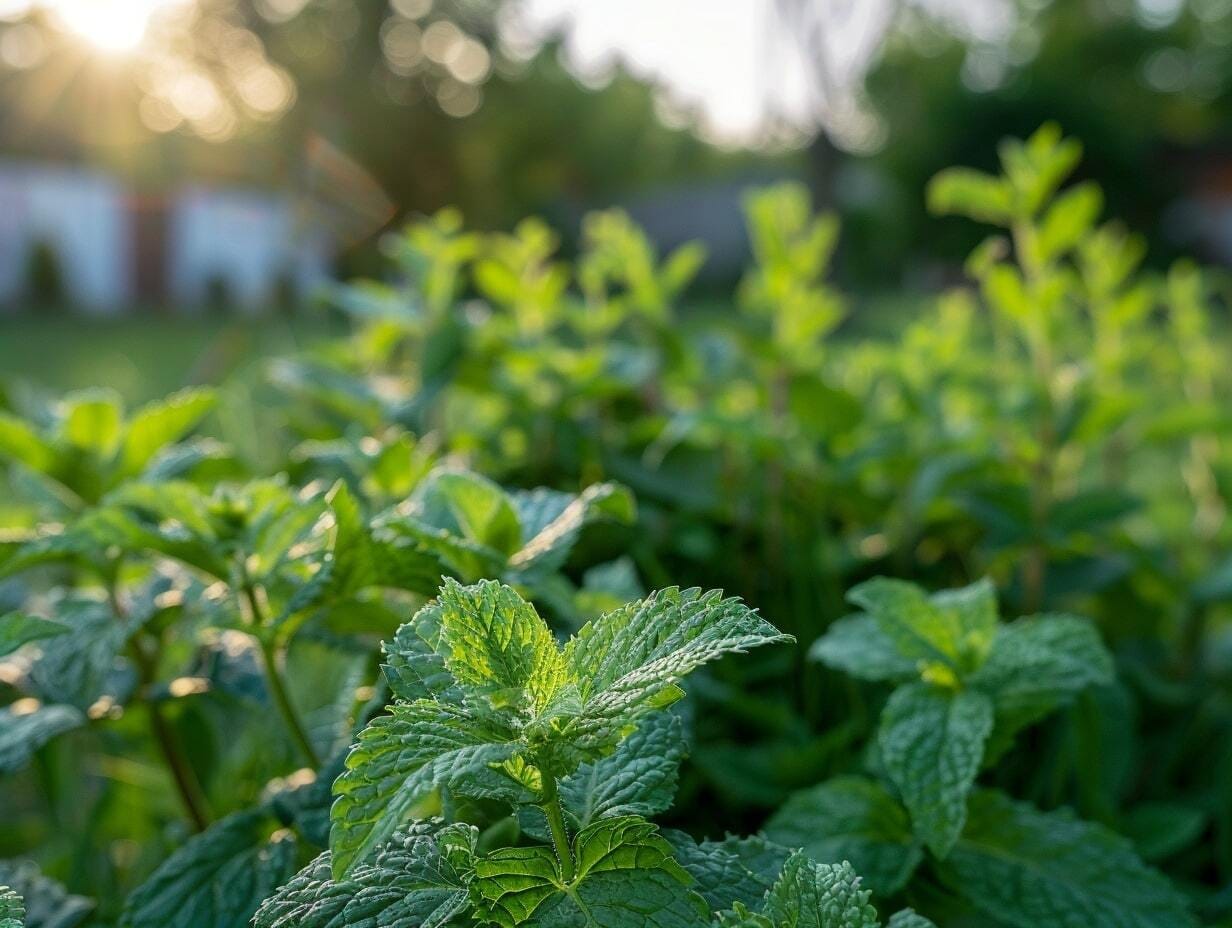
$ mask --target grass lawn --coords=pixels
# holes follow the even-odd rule
[[[89,387],[106,386],[116,389],[130,405],[140,403],[192,383],[216,383],[233,374],[252,368],[260,359],[291,353],[324,336],[330,330],[323,316],[306,311],[296,318],[270,315],[252,318],[172,317],[133,314],[118,318],[41,315],[0,316],[0,383],[10,385],[24,383],[56,393]]]

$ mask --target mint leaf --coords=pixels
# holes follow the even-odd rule
[[[809,652],[810,658],[861,679],[875,682],[886,681],[896,682],[916,679],[919,675],[917,662],[903,655],[891,637],[882,628],[875,618],[865,613],[840,618],[831,625],[823,636],[815,641]]]
[[[863,777],[842,776],[792,795],[765,825],[767,838],[788,847],[802,849],[810,858],[820,861],[849,861],[878,896],[889,896],[902,888],[923,859],[923,850],[914,834],[906,809],[876,782]]]
[[[938,928],[933,922],[910,909],[905,909],[894,914],[887,923],[887,928]]]
[[[892,694],[881,716],[878,740],[886,773],[902,795],[916,832],[935,855],[944,859],[961,831],[966,814],[966,797],[980,768],[985,743],[993,726],[993,704],[987,696],[973,691],[951,692],[919,682],[901,687]]]
[[[870,892],[860,888],[860,878],[849,863],[817,864],[798,851],[786,860],[781,875],[766,895],[761,914],[776,928],[879,928],[880,923],[875,910],[869,903]]]
[[[421,822],[395,834],[368,862],[357,867],[347,879],[334,880],[330,852],[324,852],[261,905],[252,922],[253,928],[341,928],[345,926],[368,926],[383,928],[438,928],[452,922],[464,922],[461,914],[469,904],[465,878],[442,852],[442,841],[458,841],[473,847],[474,830],[462,824],[443,827],[439,821]]]
[[[484,694],[497,709],[507,705],[523,713],[542,710],[566,682],[565,661],[550,630],[531,606],[509,587],[494,581],[484,581],[469,588],[447,578],[438,599],[442,609],[441,642],[445,650],[445,663],[456,680],[470,690]]]
[[[60,883],[43,875],[34,862],[21,860],[0,860],[0,886],[6,886],[25,902],[25,928],[74,928],[85,920],[95,907],[92,901],[84,897],[70,894]]]
[[[11,773],[25,766],[36,751],[57,736],[85,725],[86,721],[84,714],[72,706],[60,705],[41,705],[35,700],[20,700],[0,710],[0,773]]]
[[[549,847],[505,848],[475,860],[471,894],[478,920],[512,928],[531,920],[541,926],[596,925],[629,928],[704,925],[709,912],[702,899],[688,889],[692,878],[672,859],[672,848],[650,823],[634,816],[600,820],[580,831],[572,842],[576,870],[571,880],[564,881],[554,853]]]
[[[970,679],[970,684],[990,694],[996,709],[995,754],[1007,746],[1017,732],[1071,701],[1086,687],[1110,684],[1114,678],[1113,661],[1090,620],[1068,615],[1043,615],[1021,619],[1001,627],[986,662]]]
[[[901,657],[924,669],[933,664],[948,668],[950,672],[960,674],[978,667],[988,652],[997,624],[995,593],[990,582],[983,580],[962,589],[946,591],[930,596],[918,586],[904,581],[879,577],[854,587],[848,594],[848,599],[866,610]]]
[[[61,623],[19,613],[10,613],[0,617],[0,657],[4,657],[29,643],[67,633],[70,628]]]
[[[722,654],[785,638],[744,605],[711,592],[668,590],[588,624],[562,651],[535,609],[508,587],[490,580],[466,587],[448,580],[437,598],[400,631],[386,653],[389,679],[400,700],[387,716],[377,719],[360,736],[334,789],[338,797],[331,814],[333,865],[339,877],[390,836],[429,793],[445,785],[458,795],[495,799],[520,805],[542,802],[546,791],[584,762],[600,760],[612,752],[646,714],[677,697],[676,680],[699,664]]]
[[[25,908],[21,897],[13,890],[6,886],[0,885],[0,928],[23,928],[25,916]]]
[[[759,837],[741,838],[730,837],[722,841],[705,841],[698,843],[684,832],[672,832],[665,835],[673,847],[675,858],[695,881],[695,889],[716,912],[737,903],[749,906],[759,906],[779,875],[790,851]]]
[[[674,587],[655,592],[643,600],[622,607],[586,624],[565,647],[565,660],[578,685],[582,709],[564,730],[582,751],[603,753],[619,741],[624,730],[647,712],[676,700],[681,694],[676,682],[698,666],[727,654],[770,643],[794,641],[791,636],[784,635],[737,599],[724,599],[719,591],[683,590]]]
[[[560,796],[566,810],[580,829],[601,818],[626,815],[651,817],[670,808],[676,792],[678,768],[686,753],[682,721],[676,714],[662,713],[645,717],[633,733],[626,737],[610,756],[583,765],[559,784]]]
[[[289,831],[271,832],[273,824],[264,810],[254,809],[231,814],[192,838],[169,857],[129,896],[120,920],[121,928],[224,928],[247,923],[260,903],[295,871],[296,842]]]
[[[492,780],[490,767],[515,756],[517,735],[495,716],[430,700],[392,706],[390,714],[376,719],[363,731],[348,755],[344,773],[333,783],[336,799],[331,810],[331,834],[332,864],[335,878],[341,879],[352,867],[392,836],[408,817],[413,807],[443,785],[467,795],[501,795],[501,788],[512,789],[513,780]]]
[[[601,517],[625,523],[632,522],[635,514],[634,502],[628,490],[616,484],[605,483],[589,487],[579,496],[540,489],[526,492],[514,497],[524,541],[520,549],[510,556],[510,567],[522,573],[553,571],[562,567],[585,524]]]
[[[1043,925],[1059,928],[1191,928],[1197,924],[1182,897],[1161,874],[1142,863],[1128,841],[1100,825],[1079,820],[1066,811],[1043,812],[993,791],[977,791],[970,797],[968,826],[946,860],[936,866],[941,879],[980,911],[1015,928],[1038,928]]]

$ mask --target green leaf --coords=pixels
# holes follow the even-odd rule
[[[610,483],[591,486],[577,497],[541,489],[518,495],[514,500],[518,510],[524,542],[521,548],[510,557],[510,567],[522,572],[557,570],[562,567],[585,524],[603,517],[626,524],[635,519],[635,507],[632,495],[623,487]]]
[[[839,619],[832,624],[823,636],[815,641],[809,651],[809,657],[860,679],[872,681],[904,681],[918,678],[919,672],[916,662],[902,655],[891,638],[872,615],[858,614]]]
[[[19,613],[10,613],[0,617],[0,657],[6,656],[28,643],[53,637],[67,633],[70,629],[61,623]]]
[[[737,903],[749,906],[759,906],[779,875],[791,851],[759,837],[743,838],[729,837],[722,841],[705,841],[698,843],[684,832],[671,832],[666,835],[674,850],[674,857],[695,881],[695,889],[715,912]]]
[[[1103,194],[1096,183],[1088,181],[1071,187],[1055,199],[1045,212],[1038,228],[1037,243],[1040,259],[1046,263],[1054,261],[1075,247],[1091,232],[1103,206]]]
[[[443,785],[465,795],[500,795],[500,781],[490,767],[508,759],[516,753],[515,732],[503,726],[497,717],[427,699],[393,706],[389,714],[375,719],[361,734],[348,755],[344,772],[334,783],[335,802],[331,810],[332,867],[336,879],[340,879],[390,837],[406,821],[413,807]]]
[[[116,449],[120,440],[123,415],[118,395],[109,390],[88,390],[65,397],[61,414],[61,435],[70,444],[103,458],[109,457]]]
[[[968,825],[946,861],[936,866],[941,879],[980,911],[1014,928],[1036,928],[1046,925],[1056,928],[1191,928],[1197,924],[1183,898],[1161,874],[1142,863],[1126,840],[1100,825],[1079,820],[1066,811],[1043,812],[993,791],[978,791],[971,796]]]
[[[6,886],[25,901],[25,928],[74,928],[86,919],[94,909],[94,903],[87,898],[69,894],[61,884],[43,875],[34,862],[21,860],[0,860],[0,885]]]
[[[1012,195],[1010,187],[1003,179],[967,168],[956,167],[944,170],[931,179],[927,189],[927,201],[929,210],[936,214],[958,214],[983,222],[1006,226],[1013,220]]]
[[[36,472],[45,473],[53,467],[56,459],[56,453],[54,447],[40,435],[32,426],[10,413],[0,411],[0,456],[20,463]]]
[[[1111,684],[1115,674],[1112,658],[1104,646],[1093,623],[1080,617],[1059,614],[1023,618],[1000,628],[987,661],[970,679],[970,684],[991,696],[995,707],[996,723],[990,755],[995,757],[1009,745],[1017,732],[1071,701],[1087,687]]]
[[[847,620],[833,643],[819,646],[823,654],[830,653],[833,660],[848,664],[866,676],[871,673],[883,679],[892,673],[896,677],[903,661],[911,661],[925,678],[949,684],[979,666],[987,656],[999,623],[994,586],[986,578],[963,588],[941,591],[930,596],[918,586],[901,580],[878,577],[852,588],[847,598],[872,616],[881,634],[875,636],[866,625]],[[859,655],[858,634],[868,637],[869,655]],[[890,647],[899,654],[898,662],[890,656]]]
[[[870,892],[860,888],[860,878],[849,863],[817,864],[800,851],[788,858],[781,875],[765,898],[762,914],[776,928],[879,928],[880,923],[875,910],[869,903]]]
[[[495,581],[483,581],[467,588],[447,578],[439,595],[441,636],[447,668],[459,683],[485,695],[497,709],[509,705],[521,710],[542,711],[568,679],[565,660],[550,629],[533,608],[509,587]]]
[[[289,831],[270,832],[274,824],[263,810],[255,809],[232,814],[190,839],[162,863],[128,898],[120,922],[121,928],[226,928],[246,924],[262,901],[295,871],[296,841]]]
[[[582,708],[564,731],[583,751],[605,752],[643,715],[680,697],[678,681],[694,669],[725,654],[743,652],[752,647],[795,640],[784,635],[736,598],[723,599],[721,592],[668,588],[588,622],[565,647],[565,661],[578,685]]]
[[[521,546],[522,534],[517,513],[510,498],[501,487],[484,477],[467,471],[440,469],[429,474],[416,490],[411,499],[411,514],[428,525],[509,556]]]
[[[336,928],[366,926],[373,928],[439,928],[455,920],[469,903],[464,876],[442,851],[442,842],[457,841],[472,847],[476,836],[469,826],[453,825],[443,828],[439,821],[417,823],[409,829],[395,834],[373,857],[370,863],[357,866],[349,878],[334,880],[330,852],[324,852],[262,904],[253,920],[253,928]]]
[[[533,919],[536,926],[610,926],[614,928],[670,928],[705,925],[709,913],[705,902],[689,889],[693,879],[673,860],[671,845],[657,833],[655,826],[635,816],[601,819],[579,832],[573,842],[575,872],[571,880],[564,881],[553,850],[544,846],[500,849],[475,860],[471,896],[478,920],[512,928]]]
[[[897,788],[909,812],[916,833],[936,856],[944,859],[961,831],[966,815],[966,799],[980,767],[986,741],[993,727],[993,704],[987,696],[973,691],[952,692],[921,683],[906,685],[893,692],[881,716],[878,741],[887,775]]]
[[[643,718],[634,732],[624,739],[612,754],[599,760],[584,764],[558,784],[560,796],[565,809],[580,829],[601,818],[634,815],[650,818],[670,808],[676,792],[678,768],[686,753],[682,720],[674,713],[660,713]]]
[[[0,928],[23,928],[25,917],[25,908],[21,897],[13,890],[6,886],[0,885]]]
[[[960,653],[962,638],[962,629],[958,617],[951,611],[945,611],[934,606],[925,592],[915,585],[901,580],[878,577],[851,588],[847,598],[872,616],[883,633],[893,644],[901,656],[918,664],[932,663],[953,667]]]
[[[13,772],[24,766],[38,749],[59,735],[83,726],[86,721],[84,714],[74,707],[65,705],[39,705],[37,700],[20,700],[0,710],[0,774]]]
[[[802,849],[810,858],[820,861],[849,861],[878,896],[890,896],[902,888],[923,859],[923,851],[911,828],[911,822],[905,809],[875,781],[861,777],[845,775],[792,795],[765,825],[765,833],[768,838],[787,847]]]
[[[41,655],[30,669],[30,679],[36,694],[46,702],[71,705],[85,711],[103,694],[115,688],[114,673],[117,667],[118,657],[130,633],[128,625],[116,617],[108,603],[93,599],[81,597],[64,600],[55,607],[56,618],[69,628],[69,633],[46,639],[40,647]]]
[[[117,462],[117,476],[121,478],[139,475],[163,448],[182,439],[191,432],[206,414],[214,408],[216,397],[213,390],[201,388],[188,388],[141,408],[130,419],[125,430]]]
[[[382,645],[386,660],[382,668],[387,681],[397,697],[408,702],[424,699],[437,699],[447,702],[461,702],[463,695],[446,663],[441,635],[441,619],[444,606],[438,601],[433,601],[416,613],[411,620],[399,627],[393,640]]]
[[[904,909],[894,914],[887,923],[887,928],[938,928],[933,922],[910,909]]]

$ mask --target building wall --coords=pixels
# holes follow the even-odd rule
[[[157,222],[141,228],[141,217],[150,211],[151,203],[137,199],[117,180],[91,169],[0,162],[0,308],[19,308],[28,296],[30,256],[37,243],[46,242],[56,253],[69,303],[84,311],[101,314],[125,311],[140,300],[169,304],[173,310],[197,308],[210,300],[216,280],[235,307],[255,311],[266,308],[285,282],[302,298],[328,278],[333,247],[321,224],[300,221],[290,195],[257,191],[189,186],[174,190],[154,205]]]
[[[132,239],[125,205],[126,193],[117,181],[100,172],[83,169],[0,163],[0,302],[19,305],[26,297],[31,253],[40,242],[49,245],[58,257],[67,297],[72,303],[92,313],[114,312],[131,298]]]
[[[183,189],[172,204],[168,224],[168,290],[173,303],[194,307],[208,302],[215,282],[222,283],[228,297],[238,306],[255,310],[268,305],[281,281],[289,282],[300,296],[309,292],[329,275],[329,250],[323,235],[297,220],[291,198],[256,191],[226,190],[196,187]]]

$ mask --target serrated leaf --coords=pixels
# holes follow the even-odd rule
[[[858,614],[842,618],[833,623],[823,636],[815,641],[809,651],[810,658],[861,679],[872,681],[903,681],[917,678],[919,674],[917,663],[901,654],[891,638],[871,615]]]
[[[689,889],[692,879],[672,858],[672,848],[651,824],[633,815],[601,820],[578,832],[573,842],[574,876],[566,882],[552,849],[544,846],[501,849],[475,860],[471,894],[477,919],[512,928],[531,920],[538,926],[607,926],[629,928],[671,928],[705,924],[709,912],[703,900]]]
[[[795,640],[776,629],[737,599],[723,599],[721,592],[667,588],[587,623],[566,645],[565,659],[571,675],[578,683],[582,709],[564,730],[582,750],[603,751],[618,742],[623,730],[636,722],[640,716],[679,697],[677,681],[694,669],[725,654],[742,652],[752,647]]]
[[[25,928],[74,928],[86,919],[94,909],[94,903],[85,897],[69,894],[61,884],[43,875],[34,862],[21,860],[0,860],[0,885],[7,886],[25,901]]]
[[[918,682],[901,687],[892,694],[882,714],[877,738],[885,771],[898,790],[910,814],[914,830],[937,857],[944,858],[961,832],[966,815],[966,798],[980,768],[984,747],[993,725],[993,704],[986,695],[971,690],[952,692]]]
[[[6,886],[0,885],[0,928],[23,928],[25,917],[25,908],[22,899],[17,892]]]
[[[970,684],[992,696],[996,714],[996,726],[990,752],[994,757],[1008,746],[1017,732],[1070,701],[1086,687],[1111,684],[1115,673],[1112,659],[1090,620],[1068,615],[1043,615],[1018,620],[999,629],[987,661],[970,679]]]
[[[1014,928],[1038,928],[1043,925],[1059,928],[1191,928],[1197,924],[1180,893],[1161,874],[1142,863],[1126,840],[1098,824],[1080,821],[1065,811],[1043,812],[993,791],[977,791],[970,797],[968,826],[946,861],[936,866],[941,879],[980,911]]]
[[[399,627],[393,640],[382,645],[386,660],[382,668],[391,689],[398,698],[410,702],[422,699],[438,699],[449,702],[461,702],[463,695],[448,667],[443,654],[444,646],[441,640],[441,618],[443,607],[439,601],[434,601],[418,611],[412,619]]]
[[[523,711],[537,711],[545,708],[568,679],[564,658],[551,631],[532,606],[509,587],[495,581],[483,581],[467,588],[448,578],[439,594],[441,642],[445,649],[445,662],[450,672],[461,685],[485,695],[497,709],[507,705]]]
[[[411,499],[411,512],[424,523],[508,556],[518,549],[523,540],[517,513],[510,498],[501,487],[486,478],[472,472],[446,469],[440,469],[429,474],[416,490]]]
[[[72,706],[62,705],[31,705],[24,699],[0,710],[0,774],[13,772],[24,766],[38,749],[57,736],[83,726],[86,720],[82,712]]]
[[[335,878],[339,879],[402,826],[414,805],[443,785],[465,795],[485,795],[493,792],[491,766],[511,758],[516,752],[516,733],[503,726],[498,718],[430,700],[392,706],[389,714],[375,719],[361,734],[348,755],[344,772],[334,783],[336,799],[331,810],[331,845]]]
[[[779,875],[791,851],[759,837],[743,838],[730,837],[722,841],[705,841],[698,843],[685,833],[672,832],[665,835],[673,847],[675,859],[695,881],[694,888],[714,911],[719,911],[738,903],[749,906],[759,906]]]
[[[0,617],[0,657],[6,656],[29,643],[53,637],[67,633],[70,629],[62,623],[19,613],[10,613]]]
[[[890,896],[902,888],[923,859],[923,850],[917,837],[913,834],[908,813],[899,802],[873,780],[845,775],[792,795],[765,825],[767,838],[788,847],[801,849],[811,858],[818,861],[849,861],[878,896]]]
[[[584,828],[600,818],[628,815],[637,815],[649,818],[670,808],[676,792],[678,768],[686,753],[682,722],[677,714],[661,713],[644,718],[635,731],[623,740],[612,754],[602,759],[584,764],[559,783],[559,791],[562,803],[578,828]]]
[[[70,629],[67,634],[45,640],[40,646],[41,655],[31,666],[30,678],[35,691],[45,702],[71,705],[84,711],[109,689],[119,654],[127,640],[130,630],[126,623],[116,616],[107,603],[87,598],[73,598],[62,602],[55,607],[56,618]]]
[[[876,910],[869,904],[869,891],[861,889],[859,877],[849,863],[827,864],[816,863],[798,851],[786,860],[781,875],[766,895],[761,914],[776,928],[880,928]]]
[[[273,825],[264,810],[254,809],[235,813],[217,822],[175,851],[129,896],[120,920],[121,928],[226,928],[246,924],[262,901],[295,871],[296,843],[289,831],[270,833]]]
[[[437,928],[454,921],[464,921],[459,917],[469,902],[463,874],[459,872],[441,850],[442,838],[455,839],[473,845],[475,830],[463,824],[444,827],[437,821],[419,823],[399,833],[377,851],[370,862],[356,867],[348,879],[334,880],[330,852],[324,852],[262,904],[252,922],[254,928]]]

